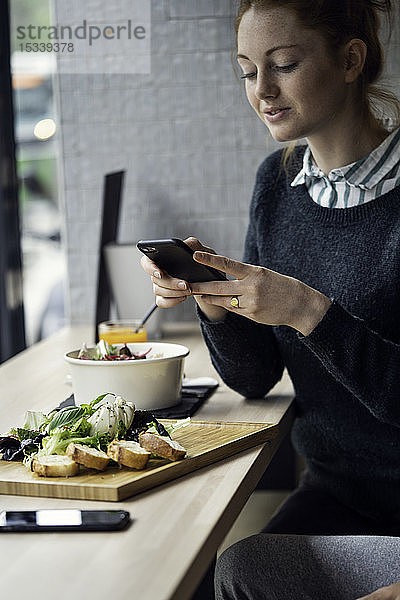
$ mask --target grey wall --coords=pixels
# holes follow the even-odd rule
[[[256,169],[266,152],[266,131],[247,104],[241,83],[234,74],[232,63],[234,2],[227,0],[152,0],[151,53],[151,75],[104,76],[62,75],[59,81],[62,146],[61,150],[65,209],[65,235],[69,276],[70,318],[73,323],[91,322],[93,318],[98,252],[102,179],[105,172],[123,168],[127,170],[121,223],[120,242],[133,242],[141,238],[195,235],[218,251],[237,258],[241,256],[247,220],[248,205]],[[186,304],[169,312],[169,318],[193,318],[193,305]]]
[[[62,177],[65,211],[65,236],[69,277],[69,316],[73,323],[93,322],[99,239],[102,180],[104,173],[126,168],[127,174],[122,213],[120,242],[133,242],[141,238],[195,235],[220,252],[236,258],[241,256],[247,221],[248,207],[257,166],[266,154],[279,146],[271,140],[266,148],[266,130],[248,105],[241,82],[235,77],[231,55],[235,44],[233,23],[235,2],[228,0],[152,0],[151,51],[152,66],[150,75],[106,76],[62,75],[59,81]],[[399,36],[396,32],[391,43],[390,68],[399,81]],[[184,303],[181,307],[168,311],[168,319],[191,319],[194,315],[192,304]],[[99,10],[108,3],[104,1],[95,0]],[[64,0],[55,0],[56,6],[65,5]]]

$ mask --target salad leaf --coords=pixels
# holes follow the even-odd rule
[[[59,454],[64,453],[65,449],[60,448],[65,440],[70,440],[71,436],[70,432],[67,429],[61,430],[58,429],[53,431],[51,435],[46,436],[42,444],[42,449],[39,453],[40,455]],[[69,441],[65,446],[66,449],[67,444],[68,446]]]
[[[67,430],[57,430],[51,435],[47,436],[43,439],[42,448],[37,455],[64,454],[69,443],[73,442],[82,444],[105,451],[110,441],[108,434],[96,434],[92,436],[81,436],[71,435],[71,432]]]
[[[116,353],[116,347],[111,345],[105,340],[101,339],[94,347],[89,347],[84,342],[78,354],[78,358],[82,359],[97,360],[102,360],[105,356]]]
[[[165,427],[169,434],[171,435],[177,430],[184,427],[188,426],[191,422],[191,417],[186,417],[188,418],[178,420],[176,423],[170,424],[166,424]]]
[[[88,404],[81,404],[80,407],[81,408],[85,409],[85,416],[91,416],[97,409],[96,404],[97,404],[106,397],[106,396],[110,394],[108,392],[99,396],[92,401]]]
[[[135,412],[133,420],[125,435],[125,440],[138,441],[139,435],[141,433],[148,430],[150,427],[154,427],[154,431],[160,435],[170,437],[168,432],[165,427],[161,424],[151,412],[146,410],[137,410]]]
[[[89,422],[87,421],[85,417],[82,417],[76,421],[69,429],[71,433],[75,435],[79,435],[83,437],[89,436],[90,434],[91,426]]]
[[[123,421],[121,420],[119,420],[117,429],[116,436],[115,434],[116,439],[125,439],[127,428]]]
[[[3,453],[2,460],[12,461],[17,460],[19,461],[24,459],[24,457],[39,450],[44,434],[35,432],[30,432],[36,434],[36,436],[32,438],[26,438],[21,441],[14,437],[8,436],[0,438],[0,449]]]
[[[48,417],[43,413],[39,411],[27,411],[25,414],[24,422],[22,426],[25,429],[37,431],[44,425],[46,425],[49,421]]]
[[[3,454],[3,460],[18,460],[18,458],[15,458],[15,454],[18,453],[21,448],[21,443],[17,438],[10,436],[4,436],[0,438],[0,450]]]
[[[67,407],[62,409],[53,417],[48,425],[47,424],[46,431],[49,433],[56,428],[64,427],[71,424],[76,422],[79,419],[85,414],[85,409],[80,407]]]
[[[171,437],[174,432],[179,429],[186,426],[190,425],[191,419],[189,416],[188,418],[179,420],[175,423],[171,424],[165,424],[164,426],[169,436]],[[149,432],[154,433],[158,433],[157,428],[153,425],[152,425],[146,430]]]
[[[97,343],[98,352],[100,356],[100,358],[103,358],[107,355],[114,354],[116,351],[116,347],[113,346],[106,341],[102,339]]]
[[[79,406],[69,406],[62,409],[55,414],[51,419],[46,428],[48,433],[57,428],[69,426],[78,422],[83,426],[82,417],[89,417],[97,410],[96,406],[104,397],[109,394],[105,393],[96,398],[88,404],[83,404]],[[83,433],[88,433],[88,431],[84,431]]]
[[[15,431],[16,435],[20,441],[22,441],[26,439],[33,439],[35,438],[39,435],[41,435],[41,432],[22,428],[17,428]]]
[[[147,355],[151,352],[151,347],[145,352],[141,354],[136,354],[132,352],[126,344],[121,347],[112,345],[102,339],[95,347],[87,347],[86,343],[83,344],[78,353],[77,358],[83,360],[117,361],[124,360],[137,360],[146,359]],[[162,353],[158,355],[154,355],[154,358],[158,357],[162,357]]]

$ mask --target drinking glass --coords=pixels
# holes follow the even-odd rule
[[[141,327],[137,332],[136,330],[140,324],[140,320],[112,320],[104,322],[98,324],[98,331],[99,339],[102,339],[113,345],[122,343],[121,344],[133,342],[143,342],[147,341],[147,333],[145,327]]]

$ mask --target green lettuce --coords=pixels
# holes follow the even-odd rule
[[[80,436],[85,437],[90,436],[91,425],[87,420],[85,417],[82,417],[76,421],[69,429],[70,432],[76,436]]]
[[[37,455],[64,454],[70,442],[82,444],[101,450],[106,451],[107,447],[110,442],[109,434],[95,434],[92,436],[80,436],[74,435],[70,430],[56,430],[50,435],[45,437],[42,442],[42,448]]]
[[[90,417],[97,409],[96,404],[102,400],[107,394],[102,394],[88,404],[83,404],[79,406],[68,406],[55,413],[46,427],[46,431],[49,433],[55,429],[59,428],[68,427],[74,430],[78,423],[83,424],[82,417]],[[83,433],[90,433],[87,431]],[[89,428],[90,430],[90,425],[88,423]]]
[[[172,434],[177,430],[183,427],[190,425],[191,419],[189,416],[188,418],[179,420],[175,423],[171,424],[167,424],[163,423],[163,425],[165,429],[172,439]],[[146,432],[159,434],[155,423],[154,422],[145,430],[148,431]]]
[[[33,431],[37,431],[41,430],[42,426],[49,424],[49,418],[43,413],[39,411],[27,411],[25,414],[24,422],[22,426],[23,429],[27,429]]]

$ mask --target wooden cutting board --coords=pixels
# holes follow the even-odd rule
[[[110,467],[101,472],[83,468],[78,476],[66,478],[48,478],[40,477],[30,471],[21,463],[0,460],[0,494],[110,501],[119,501],[239,452],[273,439],[277,432],[276,426],[263,423],[237,423],[193,421],[187,426],[176,431],[172,437],[187,449],[187,457],[177,462],[151,459],[146,469],[138,471],[124,467]],[[163,423],[170,423],[174,420],[159,420]]]

